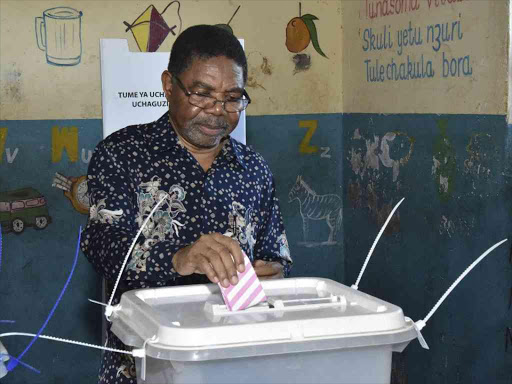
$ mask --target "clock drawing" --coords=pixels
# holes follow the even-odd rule
[[[52,186],[63,190],[64,196],[66,196],[70,201],[75,210],[82,214],[88,214],[90,206],[87,182],[87,176],[83,175],[78,177],[67,177],[57,172],[53,180]]]

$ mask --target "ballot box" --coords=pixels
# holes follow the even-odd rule
[[[112,317],[112,331],[128,346],[145,351],[145,358],[136,358],[138,383],[160,384],[169,383],[367,383],[390,383],[392,352],[401,352],[417,335],[412,321],[405,317],[401,308],[331,280],[315,278],[291,278],[261,281],[268,301],[259,305],[242,311],[232,312],[227,309],[218,286],[213,284],[137,290],[124,293]]]

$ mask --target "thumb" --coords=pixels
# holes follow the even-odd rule
[[[263,266],[267,264],[268,263],[263,260],[256,260],[253,265],[254,267],[258,267]]]

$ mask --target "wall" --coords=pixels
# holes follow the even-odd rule
[[[390,223],[372,258],[360,285],[361,290],[398,305],[414,320],[423,319],[445,291],[470,263],[494,243],[510,236],[510,128],[507,124],[508,2],[453,0],[363,0],[343,2],[343,158],[345,270],[345,282],[350,285],[355,280],[375,236],[392,208],[402,197],[406,198]],[[507,331],[512,322],[510,304],[512,277],[509,256],[510,242],[495,251],[467,276],[432,317],[423,332],[431,350],[422,350],[416,340],[400,355],[396,355],[394,383],[508,383],[512,380],[510,339],[506,345]]]
[[[1,0],[0,5],[0,167],[0,194],[28,187],[33,188],[46,198],[51,223],[40,231],[28,226],[21,234],[3,232],[3,254],[0,272],[0,320],[14,320],[14,324],[0,322],[0,333],[14,331],[36,332],[43,323],[55,302],[71,270],[79,226],[86,222],[85,210],[73,196],[52,185],[54,181],[65,188],[79,186],[95,146],[102,138],[99,38],[127,38],[131,50],[138,52],[146,48],[143,29],[136,32],[139,42],[123,22],[132,25],[151,6],[176,33],[189,26],[201,23],[212,24],[229,23],[237,37],[244,39],[249,65],[248,91],[253,101],[248,111],[247,126],[248,142],[264,155],[274,172],[292,253],[295,260],[294,276],[316,275],[342,280],[344,272],[342,229],[337,227],[337,237],[331,242],[326,221],[314,222],[305,238],[298,200],[289,202],[288,195],[300,175],[303,181],[319,195],[334,194],[341,196],[342,47],[341,1],[301,1],[276,1],[181,1],[178,15],[178,4],[167,1],[18,1]],[[41,371],[40,375],[20,366],[1,381],[8,383],[69,383],[71,362],[74,383],[92,383],[98,369],[100,354],[94,350],[42,340],[38,340],[22,360]],[[52,335],[99,344],[101,308],[88,302],[87,298],[101,300],[100,281],[81,254],[71,282],[45,333]],[[68,57],[78,57],[73,66],[54,66],[38,46],[36,17],[41,17],[46,9],[66,6],[82,12],[81,25],[77,21],[67,24]],[[285,31],[289,21],[297,16],[314,15],[319,50],[311,42],[305,49],[287,49]],[[31,339],[12,337],[3,340],[10,353],[18,357]],[[169,51],[176,37],[168,30],[157,51]],[[55,43],[55,32],[50,21],[48,46]],[[159,44],[158,34],[149,36],[155,47]],[[333,214],[341,214],[341,198]],[[54,180],[57,172],[69,180]],[[58,38],[59,44],[65,44],[63,35]]]

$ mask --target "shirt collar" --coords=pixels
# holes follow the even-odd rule
[[[155,152],[163,152],[172,150],[176,148],[179,144],[178,136],[171,125],[169,119],[169,115],[167,111],[156,121],[152,123],[147,124],[145,135],[149,145],[150,149]]]
[[[244,157],[243,152],[244,147],[241,143],[234,139],[230,136],[225,142],[222,151],[228,160],[236,159],[241,166],[245,169],[247,169],[247,164]]]
[[[177,148],[185,148],[180,142],[176,133],[170,122],[168,111],[156,121],[147,125],[146,138],[152,151],[157,152],[173,151]],[[225,141],[221,152],[226,158],[229,161],[236,159],[241,166],[246,169],[247,165],[243,154],[245,146],[234,139],[230,137]]]

